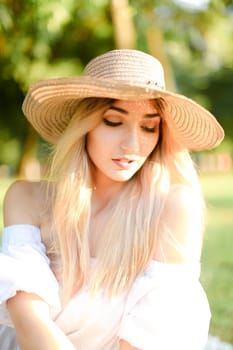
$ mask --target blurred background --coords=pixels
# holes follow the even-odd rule
[[[88,61],[97,55],[114,48],[134,48],[143,50],[159,58],[164,66],[166,74],[167,88],[189,96],[208,108],[218,119],[225,129],[226,135],[224,142],[215,150],[192,155],[199,171],[207,206],[207,225],[204,240],[202,263],[202,282],[207,292],[212,312],[210,333],[233,345],[233,173],[232,169],[233,157],[233,5],[231,0],[69,0],[0,0],[0,192],[1,216],[3,197],[8,187],[15,178],[39,179],[43,174],[49,148],[47,144],[40,139],[26,121],[21,110],[22,101],[30,84],[39,79],[55,77],[79,75]],[[0,215],[0,231],[3,223]]]

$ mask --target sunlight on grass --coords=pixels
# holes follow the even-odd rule
[[[13,180],[11,179],[0,179],[0,232],[2,231],[3,223],[2,213],[3,209],[2,207],[3,205],[3,199],[6,191],[8,187],[9,187]]]
[[[207,205],[207,225],[204,240],[202,259],[202,274],[201,279],[208,296],[212,312],[211,328],[210,329],[211,334],[219,336],[221,339],[233,344],[233,320],[232,316],[233,312],[233,273],[233,256],[232,252],[233,232],[233,174],[226,175],[203,176],[201,180]]]

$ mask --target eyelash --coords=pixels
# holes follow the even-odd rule
[[[112,122],[105,118],[103,120],[106,125],[112,127],[116,127],[122,125],[122,122]],[[144,126],[144,128],[142,125],[142,129],[146,132],[152,133],[156,132],[156,131],[158,127],[159,126],[156,126],[152,128]]]
[[[156,126],[152,128],[146,127],[142,127],[144,131],[145,130],[147,132],[152,133],[156,132],[157,127]]]
[[[116,127],[122,124],[121,122],[112,122],[107,119],[104,118],[103,120],[104,122],[107,126]]]

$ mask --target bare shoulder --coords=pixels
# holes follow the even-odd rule
[[[161,215],[159,243],[162,250],[156,250],[155,259],[164,260],[164,256],[168,262],[182,262],[190,260],[194,261],[198,261],[200,258],[202,243],[204,224],[204,206],[202,196],[199,190],[183,185],[174,185],[169,192]]]
[[[203,209],[203,200],[201,192],[199,190],[189,187],[185,185],[176,185],[172,186],[170,191],[168,194],[165,204],[165,210],[176,212],[182,211],[187,212],[191,210],[191,212],[194,208],[199,209],[197,208]]]
[[[40,227],[41,222],[41,214],[44,209],[43,207],[45,202],[46,186],[44,182],[19,181],[15,181],[9,188],[5,196],[4,201],[4,225],[6,226],[16,224],[31,224]]]

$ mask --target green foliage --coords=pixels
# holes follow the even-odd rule
[[[18,162],[21,155],[23,144],[22,140],[26,139],[27,131],[27,123],[21,111],[21,106],[23,99],[23,94],[18,84],[13,79],[7,80],[0,80],[0,92],[1,96],[0,111],[0,163],[7,164],[14,170],[17,166]]]
[[[12,179],[0,179],[0,246],[1,244],[1,236],[3,225],[3,202],[5,194],[11,183],[12,183]]]
[[[0,43],[1,53],[0,62],[3,61],[3,76],[11,76],[22,85],[23,89],[27,89],[29,84],[35,80],[55,76],[70,75],[79,74],[84,63],[100,51],[104,50],[105,42],[111,43],[112,31],[110,23],[110,18],[103,1],[79,1],[71,0],[63,1],[53,0],[49,1],[45,0],[27,0],[14,2],[9,1],[0,7],[1,29]]]
[[[25,92],[33,81],[53,77],[79,75],[86,63],[93,57],[110,49],[114,48],[114,31],[109,0],[17,0],[1,0],[0,5],[0,92],[1,96],[0,113],[0,143],[1,149],[0,162],[10,164],[16,161],[15,168],[19,160],[18,155],[22,153],[24,143],[28,135],[27,124],[22,115],[21,106]],[[226,129],[228,144],[233,134],[233,119],[231,115],[233,101],[230,95],[232,88],[233,61],[232,28],[233,13],[231,3],[227,0],[210,0],[207,10],[191,11],[170,0],[129,0],[134,19],[137,38],[137,48],[148,51],[146,32],[151,28],[157,28],[163,33],[165,49],[173,66],[178,90],[205,105],[215,114]],[[5,150],[7,143],[9,139],[14,139],[11,152]]]
[[[226,137],[232,140],[233,130],[233,121],[232,117],[233,103],[233,99],[231,98],[233,86],[233,47],[232,43],[233,13],[233,9],[229,1],[214,0],[210,0],[208,10],[188,11],[177,4],[167,0],[160,1],[156,0],[151,1],[145,0],[139,2],[132,0],[131,3],[135,10],[135,21],[139,34],[139,38],[138,46],[143,49],[147,49],[146,38],[145,34],[150,27],[155,26],[163,32],[165,49],[170,59],[175,74],[175,78],[178,91],[194,99],[207,108],[215,115],[224,127],[226,131]]]
[[[114,47],[110,11],[105,1],[50,0],[26,0],[10,1],[1,2],[0,7],[0,89],[1,96],[0,113],[0,163],[12,164],[17,168],[26,138],[29,133],[27,129],[27,123],[21,112],[23,97],[28,87],[33,81],[53,77],[79,75],[87,62],[94,56],[104,51]],[[16,141],[11,142],[11,150],[8,143],[11,139]]]

